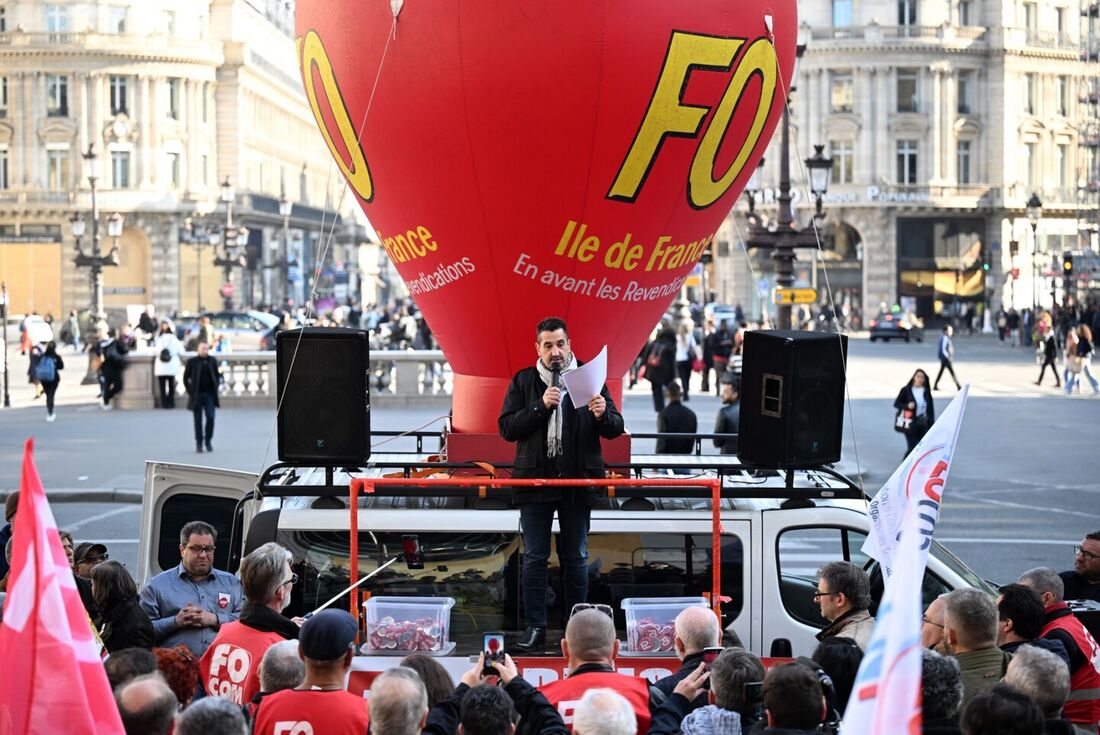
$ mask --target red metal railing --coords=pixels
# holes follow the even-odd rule
[[[712,588],[710,598],[712,608],[721,623],[721,532],[721,482],[719,478],[694,478],[676,479],[668,478],[640,479],[633,478],[581,479],[506,479],[464,477],[460,478],[354,478],[350,484],[350,580],[358,580],[358,498],[360,493],[373,494],[377,486],[398,486],[428,488],[435,486],[480,488],[527,487],[652,487],[709,487],[711,491],[712,513]],[[357,594],[352,594],[350,605],[351,615],[358,617]]]

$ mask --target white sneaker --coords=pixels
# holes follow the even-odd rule
[[[105,411],[109,411],[113,410],[113,406],[109,404],[102,404],[102,410]]]
[[[54,422],[57,416],[53,413],[49,413],[47,416],[46,421],[49,422]]]

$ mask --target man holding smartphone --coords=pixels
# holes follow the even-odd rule
[[[623,434],[624,422],[605,385],[597,395],[575,409],[561,377],[580,365],[571,351],[566,324],[561,318],[551,317],[542,320],[536,327],[536,365],[520,370],[512,379],[498,419],[499,434],[507,441],[517,443],[513,478],[605,478],[600,438],[612,439]],[[603,495],[597,488],[516,487],[511,497],[520,510],[524,547],[522,588],[527,628],[516,647],[527,652],[546,645],[548,564],[555,511],[559,522],[558,554],[562,569],[564,610],[586,600],[588,587],[587,540],[592,502]]]
[[[721,633],[716,615],[708,607],[692,606],[681,611],[675,620],[674,650],[682,663],[678,671],[656,682],[654,686],[667,696],[671,696],[677,684],[697,669],[700,663],[704,663],[705,653],[709,650],[715,653],[721,653]]]

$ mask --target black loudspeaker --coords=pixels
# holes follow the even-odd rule
[[[775,330],[746,332],[743,344],[743,353],[738,457],[746,465],[789,469],[810,467],[838,461],[841,457],[847,340],[845,335]]]
[[[369,334],[363,330],[340,328],[306,328],[280,332],[276,336],[278,428],[278,455],[281,462],[310,463],[320,466],[364,466],[370,456]]]

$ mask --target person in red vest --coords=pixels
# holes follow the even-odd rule
[[[286,549],[270,541],[251,552],[241,561],[240,574],[245,600],[239,621],[224,624],[200,661],[201,683],[207,694],[226,698],[238,705],[248,704],[260,690],[259,670],[263,655],[270,646],[281,641],[298,638],[299,628],[296,622],[283,616],[282,612],[290,602],[292,586],[298,578],[291,570],[292,554]]]
[[[651,711],[663,703],[664,697],[658,690],[653,689],[645,679],[617,673],[613,663],[618,654],[618,645],[611,609],[604,605],[577,604],[574,608],[566,628],[565,637],[561,642],[562,653],[568,662],[569,674],[567,678],[546,684],[539,689],[556,708],[566,726],[572,729],[575,708],[587,690],[595,688],[607,688],[619,693],[629,702],[636,716],[639,734],[649,730]]]
[[[1019,584],[1029,587],[1038,593],[1042,599],[1046,615],[1041,637],[1062,642],[1069,656],[1070,666],[1070,693],[1063,711],[1065,718],[1091,732],[1095,731],[1100,720],[1100,647],[1082,623],[1076,618],[1063,599],[1064,589],[1062,578],[1053,570],[1044,566],[1026,571],[1018,580]]]
[[[299,636],[299,653],[305,664],[305,678],[299,688],[277,692],[266,697],[257,713],[253,735],[274,735],[278,733],[303,732],[324,733],[328,735],[363,735],[369,724],[366,700],[345,690],[345,678],[354,658],[354,643],[358,628],[356,620],[345,610],[327,609],[308,619],[302,626]]]

